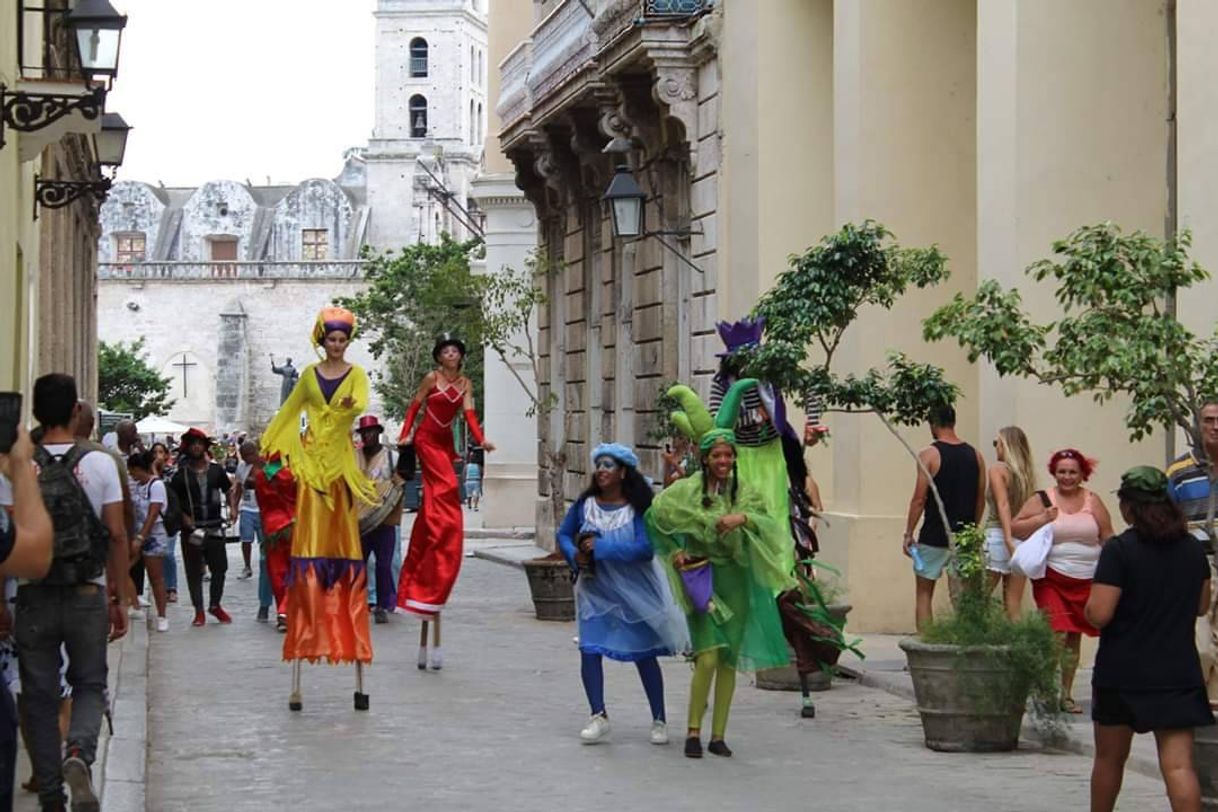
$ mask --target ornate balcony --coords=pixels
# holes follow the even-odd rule
[[[713,5],[713,0],[643,0],[643,14],[645,18],[656,17],[670,17],[691,16],[703,13]]]
[[[362,278],[365,262],[360,260],[343,261],[316,261],[282,262],[272,261],[250,262],[181,262],[98,263],[98,280],[135,281],[197,281],[232,280],[357,280]]]
[[[532,59],[532,39],[525,39],[500,63],[501,87],[497,113],[504,127],[512,125],[532,107],[532,100],[527,81]]]
[[[527,77],[528,90],[534,98],[544,97],[566,84],[584,69],[592,66],[596,51],[597,39],[592,26],[593,19],[585,0],[563,0],[532,32],[532,56]]]

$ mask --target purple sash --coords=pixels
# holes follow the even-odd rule
[[[706,612],[710,604],[713,591],[713,573],[708,559],[700,559],[686,564],[678,569],[686,594],[694,610],[701,613]]]

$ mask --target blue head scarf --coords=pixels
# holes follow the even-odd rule
[[[623,444],[617,443],[603,443],[595,447],[591,455],[591,460],[594,466],[598,459],[608,456],[623,465],[637,469],[639,465],[639,460],[631,448]]]

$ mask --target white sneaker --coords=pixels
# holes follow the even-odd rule
[[[145,608],[150,606],[150,602],[142,595],[137,595],[137,600],[138,604],[141,608]]]
[[[586,744],[593,744],[598,742],[607,737],[610,731],[610,724],[607,718],[603,713],[592,716],[588,724],[580,733],[581,740]]]
[[[161,633],[169,631],[169,620],[165,617],[156,617],[156,631]]]
[[[659,720],[654,720],[650,732],[650,742],[654,745],[665,745],[669,743],[669,738],[667,730],[666,722]]]
[[[132,619],[140,620],[145,618],[145,611],[140,608],[132,607],[128,609],[128,616]]]

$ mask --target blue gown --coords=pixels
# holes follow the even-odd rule
[[[596,534],[593,574],[579,574],[575,585],[576,611],[579,628],[579,647],[582,652],[603,655],[618,661],[638,661],[658,656],[680,654],[689,650],[688,630],[683,612],[673,599],[667,578],[653,556],[653,549],[642,516],[638,516],[630,505],[613,506],[601,505],[590,498],[579,500],[571,507],[557,533],[559,548],[569,564],[578,572],[575,562],[577,537],[586,533]]]

